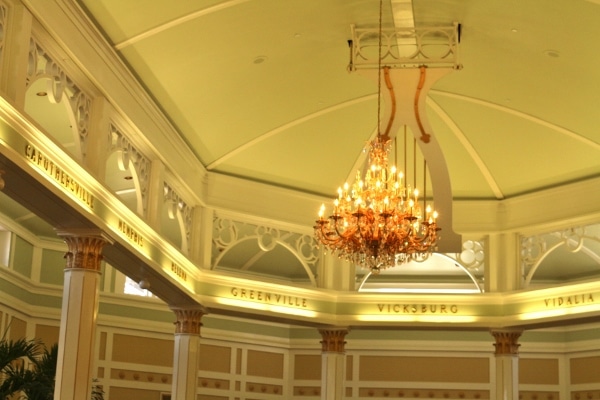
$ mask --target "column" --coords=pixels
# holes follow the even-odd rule
[[[174,358],[172,390],[172,399],[183,400],[195,400],[197,395],[197,381],[199,358],[201,318],[208,312],[202,307],[170,307],[176,316],[175,329]]]
[[[350,330],[347,328],[326,328],[318,330],[322,337],[322,365],[321,388],[321,400],[340,400],[344,398],[345,360],[345,337]]]
[[[68,251],[65,256],[66,260],[58,350],[58,356],[54,398],[62,400],[75,400],[90,399],[93,373],[93,354],[99,298],[99,291],[101,252],[105,244],[112,244],[111,240],[101,232],[97,230],[72,230],[70,231],[57,231],[58,236],[62,237],[68,246]]]
[[[328,251],[324,251],[321,247],[320,252],[320,261],[319,261],[317,277],[318,285],[321,288],[343,291],[355,291],[356,281],[355,283],[356,276],[354,264],[332,254]]]
[[[208,239],[213,237],[213,228],[214,210],[205,206],[199,206],[194,207],[192,218],[191,238],[189,246],[189,254],[191,259],[203,269],[211,269],[212,241]]]
[[[164,183],[165,165],[158,159],[152,161],[149,175],[148,192],[148,200],[146,218],[147,222],[158,232],[161,232],[162,227],[161,224],[162,212],[165,201],[164,190]]]
[[[99,96],[94,98],[91,107],[89,121],[89,131],[86,139],[86,146],[85,165],[89,168],[99,182],[106,181],[106,176],[107,160],[109,156],[111,117],[116,113],[114,109],[106,98]]]
[[[486,258],[485,279],[485,288],[486,292],[503,292],[517,290],[522,287],[523,278],[521,274],[520,263],[520,252],[517,233],[506,233],[490,234],[488,237],[488,245],[486,251],[487,254],[492,255]]]
[[[495,339],[495,358],[496,362],[495,381],[495,387],[492,394],[492,400],[519,400],[518,375],[518,349],[519,347],[518,340],[521,335],[521,331],[501,330],[495,330],[491,332]]]

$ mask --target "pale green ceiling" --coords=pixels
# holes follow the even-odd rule
[[[376,123],[377,84],[358,73],[348,73],[350,26],[375,27],[378,17],[377,0],[240,0],[187,2],[103,0],[79,0],[80,5],[162,109],[202,163],[210,171],[329,197],[352,173],[366,140],[373,134]],[[600,116],[596,109],[600,103],[600,56],[594,39],[600,37],[600,5],[587,0],[527,0],[511,2],[504,0],[412,0],[412,11],[416,27],[461,23],[460,61],[463,67],[436,82],[427,99],[428,119],[445,158],[455,199],[497,200],[600,176]],[[246,272],[299,279],[303,272],[286,254],[273,253],[285,260],[288,270],[282,270],[271,255]],[[249,245],[234,250],[224,262],[223,269],[237,269],[258,250]],[[543,279],[569,280],[559,272],[566,262],[561,254],[552,267],[539,270]],[[585,258],[571,273],[589,277],[596,274],[597,262]],[[122,172],[107,173],[110,187],[125,190]],[[56,129],[51,121],[41,123],[62,143],[64,118]],[[31,215],[16,206],[4,212],[27,223]],[[391,26],[393,4],[385,0],[384,25]],[[43,235],[52,231],[44,226]]]
[[[378,1],[286,1],[268,0],[192,2],[147,1],[142,8],[139,3],[117,0],[81,0],[82,5],[167,114],[204,165],[211,170],[299,190],[328,195],[351,173],[355,160],[374,128],[377,85],[359,74],[346,72],[350,26],[375,27],[378,19]],[[418,27],[461,23],[460,60],[464,68],[441,79],[431,91],[429,118],[446,159],[455,198],[505,198],[594,176],[600,174],[600,136],[597,113],[600,59],[592,38],[600,37],[600,6],[585,0],[538,1],[413,0],[413,21]],[[389,26],[394,5],[385,1],[384,23]]]

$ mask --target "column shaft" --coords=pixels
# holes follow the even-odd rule
[[[489,263],[489,267],[485,269],[485,288],[486,292],[502,292],[520,289],[522,285],[522,277],[520,273],[520,269],[518,241],[518,235],[514,233],[489,234],[488,241],[488,247],[485,251],[489,254],[494,254],[496,257],[488,257],[485,263]]]
[[[172,398],[179,400],[195,400],[197,395],[197,378],[200,353],[200,329],[202,325],[201,318],[207,312],[202,308],[172,308],[177,318],[175,335],[173,377],[172,390]]]
[[[93,355],[99,295],[99,287],[101,251],[108,239],[99,234],[93,235],[74,234],[67,232],[57,232],[64,238],[69,250],[65,257],[66,261],[61,318],[61,322],[59,335],[57,369],[56,376],[54,398],[62,400],[80,400],[90,398],[93,373]]]
[[[345,291],[355,291],[355,281],[356,275],[355,270],[355,266],[351,263],[331,254],[321,249],[321,253],[318,273],[317,278],[319,287],[329,289]]]
[[[344,338],[349,331],[347,328],[333,328],[329,329],[320,329],[319,331],[322,337],[322,369],[321,400],[342,400],[344,396],[345,363],[346,359],[345,354],[345,342]]]
[[[496,363],[495,382],[495,386],[492,394],[493,398],[491,400],[519,400],[518,363],[518,349],[520,345],[517,343],[521,333],[520,331],[492,331],[491,333],[495,339],[495,359]]]

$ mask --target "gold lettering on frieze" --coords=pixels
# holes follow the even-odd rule
[[[377,304],[377,307],[380,313],[397,314],[454,314],[458,313],[458,305],[438,304],[402,304],[396,303],[394,304]]]
[[[88,191],[78,182],[72,177],[58,166],[42,152],[31,145],[27,144],[24,151],[25,157],[35,164],[62,187],[70,192],[78,199],[91,209],[94,209],[94,196]]]
[[[581,295],[561,296],[553,298],[548,298],[544,299],[544,303],[547,308],[553,307],[554,308],[565,307],[586,304],[590,303],[594,303],[594,299],[592,294],[579,294]]]
[[[187,281],[187,272],[180,266],[173,262],[171,264],[171,271],[178,277],[185,282]]]
[[[130,241],[139,246],[142,247],[144,246],[144,240],[143,236],[131,227],[125,222],[123,220],[119,220],[118,228],[120,232],[124,234]]]
[[[233,297],[244,300],[261,302],[271,304],[301,308],[308,308],[307,299],[295,296],[267,292],[259,290],[249,289],[244,288],[232,287],[230,292]]]

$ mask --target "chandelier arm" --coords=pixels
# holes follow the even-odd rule
[[[335,219],[333,224],[334,228],[334,231],[338,238],[340,238],[340,239],[344,237],[340,231],[339,230],[338,224],[336,220]]]

